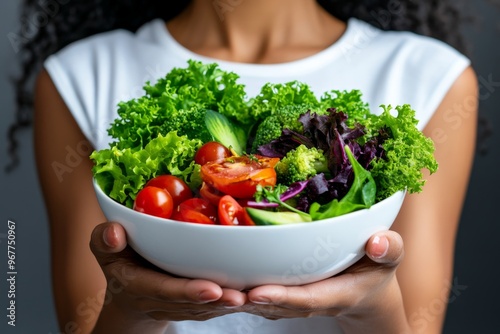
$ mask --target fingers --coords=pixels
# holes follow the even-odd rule
[[[104,264],[117,258],[113,254],[121,252],[126,248],[127,244],[125,231],[121,225],[114,223],[102,223],[94,228],[91,236],[90,247],[94,255],[100,264]]]
[[[385,231],[373,235],[366,244],[365,250],[368,257],[349,268],[341,274],[326,280],[302,286],[295,286],[289,287],[272,285],[257,287],[248,293],[249,302],[259,305],[273,305],[282,308],[305,312],[320,312],[327,309],[333,315],[340,310],[357,304],[361,300],[372,293],[392,279],[395,269],[403,259],[404,253],[403,241],[399,234],[393,231]]]
[[[365,249],[367,256],[374,262],[390,267],[396,267],[402,260],[404,256],[404,248],[403,241],[400,235],[393,231],[387,231],[374,234],[367,243]]]
[[[224,292],[221,287],[212,282],[204,280],[196,280],[174,277],[163,272],[143,259],[127,245],[126,233],[121,225],[114,223],[104,223],[97,226],[93,231],[90,243],[90,247],[108,280],[108,287],[118,291],[126,290],[130,294],[140,298],[154,299],[162,302],[181,303],[195,303],[200,304],[213,302],[223,298],[220,303],[230,306],[242,306],[246,300],[245,295],[235,290],[226,289]]]
[[[343,278],[332,278],[327,280],[322,281],[302,286],[285,286],[271,285],[259,287],[249,291],[248,296],[249,301],[258,305],[274,305],[283,308],[305,312],[312,312],[330,309],[332,317],[336,310],[346,306],[349,301],[350,292],[352,288],[351,283]]]
[[[239,291],[234,290],[230,289],[222,289],[223,293],[221,297],[218,301],[218,303],[222,306],[229,309],[234,308],[240,307],[246,303],[248,299],[246,294]]]

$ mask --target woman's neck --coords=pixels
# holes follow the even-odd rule
[[[222,60],[247,63],[277,63],[291,61],[306,57],[321,51],[335,42],[345,32],[345,24],[331,16],[318,5],[315,0],[193,0],[190,6],[177,17],[167,23],[167,27],[174,38],[185,47],[198,54]]]

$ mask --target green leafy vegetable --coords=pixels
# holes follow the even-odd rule
[[[201,141],[196,139],[192,140],[184,136],[179,136],[174,132],[170,132],[164,136],[160,135],[148,143],[144,149],[134,150],[129,148],[121,149],[115,146],[108,149],[93,152],[90,157],[94,162],[93,173],[98,184],[105,193],[115,200],[131,208],[136,195],[146,182],[157,175],[170,174],[182,178],[191,188],[196,189],[201,185],[201,178],[199,174],[200,166],[194,163],[194,156],[198,148],[202,145]]]
[[[279,137],[282,133],[283,129],[289,129],[293,131],[300,132],[302,131],[303,127],[298,118],[309,110],[315,110],[314,112],[320,114],[327,114],[326,109],[322,110],[316,110],[319,107],[305,104],[300,104],[298,105],[286,105],[275,110],[272,115],[267,116],[258,126],[256,132],[254,140],[252,144],[252,151],[256,151],[259,146],[264,145]]]
[[[275,115],[278,109],[292,105],[307,105],[313,108],[320,108],[320,103],[308,85],[297,81],[293,81],[283,84],[274,84],[268,83],[263,86],[259,95],[251,100],[251,110],[253,117],[263,119],[271,115]]]
[[[347,125],[352,127],[356,123],[364,120],[371,115],[368,104],[362,100],[362,94],[360,90],[345,91],[334,90],[325,93],[321,98],[321,103],[322,109],[327,109],[333,107],[349,116],[346,121]]]
[[[437,169],[433,143],[418,130],[414,111],[407,105],[396,107],[397,116],[391,115],[391,106],[385,107],[380,116],[372,115],[359,90],[345,91],[334,90],[324,93],[319,100],[307,84],[296,81],[280,84],[266,83],[256,97],[247,98],[244,85],[236,83],[239,75],[221,70],[218,65],[189,61],[187,68],[176,68],[153,85],[145,83],[145,96],[118,104],[118,117],[111,125],[109,133],[115,140],[108,149],[93,153],[91,157],[95,164],[93,171],[98,184],[110,197],[130,207],[137,193],[148,180],[160,174],[171,174],[181,177],[195,190],[201,183],[200,168],[193,160],[196,150],[204,143],[215,139],[241,155],[247,147],[265,156],[284,157],[276,167],[278,180],[292,188],[295,181],[308,183],[301,194],[294,197],[294,203],[280,201],[280,186],[273,189],[261,189],[256,195],[283,209],[302,214],[305,221],[335,216],[370,206],[375,202],[386,198],[398,191],[406,189],[410,192],[420,192],[424,184],[422,169],[427,169],[433,174]]]
[[[391,113],[391,106],[381,106],[384,110],[380,116],[371,118],[369,126],[373,132],[383,129],[388,132],[389,138],[385,140],[382,145],[385,152],[385,157],[372,161],[371,172],[377,183],[377,200],[381,200],[390,196],[400,190],[406,189],[411,193],[421,192],[422,188],[425,183],[422,172],[424,168],[429,170],[431,174],[437,171],[438,165],[434,156],[434,145],[432,140],[426,137],[416,126],[418,121],[415,117],[415,111],[408,105],[396,106],[397,114],[396,118]]]
[[[175,68],[168,73],[165,78],[161,79],[153,86],[149,86],[146,92],[154,98],[158,98],[164,103],[175,106],[177,110],[190,108],[196,106],[207,109],[215,110],[228,117],[233,118],[243,123],[248,124],[255,120],[250,115],[244,85],[236,82],[240,78],[236,73],[224,71],[216,63],[206,64],[198,61],[188,60],[188,68]]]
[[[348,146],[346,146],[345,149],[354,172],[354,181],[349,191],[340,201],[335,199],[329,203],[322,206],[317,203],[312,203],[309,213],[313,220],[317,220],[331,218],[362,209],[368,208],[375,203],[376,193],[377,191],[375,182],[370,172],[364,169],[356,160]]]
[[[211,109],[243,123],[249,124],[255,121],[250,114],[243,85],[235,83],[239,75],[221,70],[217,64],[204,64],[194,61],[189,61],[187,68],[175,68],[152,86],[148,82],[144,88],[146,95],[140,98],[120,103],[118,109],[118,118],[112,123],[109,133],[116,140],[115,144],[119,149],[128,148],[144,148],[147,143],[158,136],[175,130],[180,135],[186,135],[191,139],[199,139],[206,142],[211,140],[211,136],[205,125],[205,109]]]

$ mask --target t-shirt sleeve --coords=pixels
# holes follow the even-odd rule
[[[416,117],[419,121],[418,126],[422,131],[433,116],[454,83],[470,64],[470,60],[452,47],[438,40],[428,37],[418,35],[408,32],[385,32],[379,34],[361,56],[359,60],[367,74],[364,78],[367,91],[374,91],[370,104],[374,109],[374,113],[382,112],[378,107],[382,104],[400,105],[409,104],[416,112]]]
[[[150,69],[159,61],[148,59],[149,55],[158,53],[148,51],[151,43],[146,43],[130,32],[123,30],[116,30],[95,35],[70,44],[50,57],[44,62],[44,66],[50,76],[67,107],[83,133],[96,150],[107,148],[112,140],[107,131],[111,123],[117,116],[117,102],[144,95],[142,88],[145,81],[154,79],[149,74]]]
[[[419,128],[422,129],[425,127],[432,117],[453,85],[460,76],[471,64],[469,59],[457,51],[446,45],[438,52],[431,53],[431,61],[436,65],[427,71],[427,75],[433,78],[428,81],[436,83],[428,88],[428,98],[425,103],[424,112],[420,117]]]
[[[83,133],[95,148],[96,146],[96,136],[93,127],[93,121],[87,109],[87,105],[92,103],[91,99],[92,95],[86,94],[82,91],[81,82],[87,82],[91,83],[92,79],[84,76],[87,71],[82,70],[81,63],[79,73],[75,74],[70,64],[72,57],[71,53],[65,51],[51,56],[45,61],[44,66],[51,78],[60,95]],[[79,60],[85,57],[78,57]],[[75,58],[75,64],[77,58]]]

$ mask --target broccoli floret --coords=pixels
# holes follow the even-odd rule
[[[310,110],[316,113],[322,114],[326,114],[326,111],[319,111],[309,105],[302,104],[300,105],[289,105],[279,108],[271,115],[267,117],[261,122],[257,128],[254,140],[252,144],[252,151],[255,152],[259,146],[266,144],[280,137],[283,129],[289,129],[298,132],[303,132],[303,126],[298,120],[300,116]]]
[[[285,157],[281,159],[279,163],[275,167],[279,184],[289,185],[295,182],[306,180],[319,173],[329,173],[327,160],[322,150],[314,148],[308,148],[304,145],[300,145],[296,149],[289,151]]]
[[[167,133],[171,131],[177,131],[178,136],[187,136],[191,139],[200,139],[203,143],[213,140],[211,135],[206,127],[205,118],[206,110],[198,107],[193,107],[180,112],[174,113],[168,121],[163,124],[161,131],[161,133]]]

